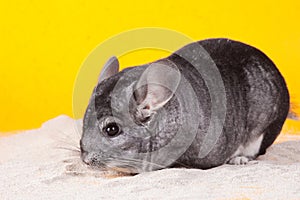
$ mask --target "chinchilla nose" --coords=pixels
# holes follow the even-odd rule
[[[81,158],[84,163],[90,165],[92,163],[92,159],[91,158],[87,152],[82,151],[81,154]]]
[[[101,165],[101,161],[100,163],[96,153],[92,152],[88,152],[84,151],[81,154],[81,158],[84,163],[91,166]]]

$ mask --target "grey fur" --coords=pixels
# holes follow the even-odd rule
[[[263,139],[258,153],[243,160],[251,160],[264,153],[268,147],[272,144],[280,132],[289,110],[289,94],[284,79],[272,61],[263,53],[259,50],[243,43],[227,39],[209,39],[187,45],[168,57],[145,65],[128,68],[116,74],[114,73],[99,82],[94,90],[84,118],[83,134],[80,143],[83,161],[88,164],[106,168],[124,168],[133,173],[149,171],[175,166],[206,169],[218,166],[228,162],[240,146],[245,146],[254,141],[263,134]],[[150,81],[141,87],[137,84],[147,68],[155,63],[161,63],[180,72],[181,76],[180,81],[162,80],[161,75],[157,76],[164,85],[168,85],[177,91],[159,88],[160,94],[164,91],[168,101],[161,103],[160,107],[153,109],[149,106],[140,106],[146,98]],[[102,129],[110,122],[116,122],[121,126],[122,132],[114,137],[108,137]],[[215,66],[222,81],[220,86],[215,75],[208,72]],[[197,50],[197,57],[186,58],[196,50],[195,45],[199,46],[204,50]],[[217,114],[212,113],[217,107]],[[152,72],[150,77],[154,76]]]

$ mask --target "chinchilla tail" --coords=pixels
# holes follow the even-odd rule
[[[299,121],[300,120],[300,116],[299,113],[295,112],[298,111],[299,111],[299,105],[296,104],[292,102],[290,106],[290,108],[287,118],[290,119]]]

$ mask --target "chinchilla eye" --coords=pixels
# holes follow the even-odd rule
[[[114,123],[110,123],[106,125],[103,129],[103,133],[104,132],[108,135],[106,136],[112,137],[117,136],[121,131],[121,129],[117,123],[113,122]]]

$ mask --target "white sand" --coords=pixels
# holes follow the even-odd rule
[[[265,155],[260,157],[258,163],[244,166],[234,166],[226,165],[208,170],[186,169],[169,169],[146,173],[131,177],[107,178],[108,174],[103,178],[103,173],[88,168],[80,161],[78,153],[59,148],[73,148],[78,147],[80,124],[67,116],[60,116],[44,124],[42,128],[7,137],[0,138],[0,199],[117,199],[300,199],[300,136],[286,136],[282,139],[293,140],[273,145]]]

